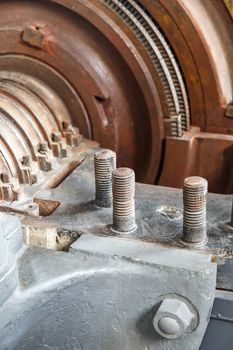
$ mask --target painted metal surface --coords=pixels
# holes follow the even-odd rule
[[[211,315],[210,321],[204,338],[201,346],[199,350],[208,350],[210,349],[217,350],[220,348],[223,350],[227,350],[232,348],[233,344],[232,329],[233,331],[233,294],[228,292],[220,290],[216,292],[216,296]]]
[[[199,347],[206,329],[215,293],[216,273],[216,264],[211,261],[211,256],[189,251],[164,248],[146,243],[129,241],[120,238],[85,235],[72,245],[69,253],[52,251],[36,248],[23,248],[19,253],[17,262],[18,272],[16,279],[17,290],[12,290],[11,298],[5,302],[2,292],[0,298],[1,305],[0,316],[0,342],[2,350],[57,349],[94,349],[98,350],[161,349],[178,349],[182,348],[195,350]],[[158,335],[153,326],[153,318],[162,300],[167,297],[182,300],[182,303],[191,303],[196,316],[196,323],[179,338],[167,340]],[[13,241],[20,235],[20,230],[15,230],[8,240]],[[9,216],[1,214],[1,221],[9,221]],[[7,284],[0,282],[0,289]],[[14,257],[16,262],[17,255],[15,251]],[[19,222],[15,223],[20,227]]]

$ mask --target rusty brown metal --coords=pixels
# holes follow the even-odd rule
[[[38,25],[29,25],[25,27],[22,34],[22,38],[25,42],[34,47],[36,47],[42,49],[45,42],[45,37],[46,35],[43,29]]]
[[[4,104],[4,113],[0,112],[0,117],[8,122],[5,140],[15,128],[21,131],[20,142],[14,135],[12,147],[0,146],[4,149],[3,160],[0,165],[2,174],[11,169],[11,178],[18,178],[21,183],[37,183],[37,169],[30,170],[33,165],[45,172],[54,170],[51,157],[59,159],[68,158],[67,147],[78,146],[82,141],[82,136],[95,140],[104,147],[116,151],[119,161],[117,166],[126,166],[135,169],[137,180],[143,182],[181,185],[185,176],[196,174],[202,176],[208,175],[211,191],[223,191],[218,174],[228,175],[221,170],[224,148],[221,134],[227,134],[227,145],[233,145],[233,120],[227,115],[232,101],[233,46],[232,21],[222,0],[207,1],[165,0],[97,0],[55,0],[35,2],[27,0],[22,2],[3,0],[0,4],[0,105]],[[212,170],[208,172],[193,160],[193,136],[187,141],[191,125],[200,128],[201,132],[209,132],[207,136],[200,136],[206,146],[204,155],[198,157]],[[177,159],[177,180],[170,171],[172,160]],[[38,146],[41,142],[48,142],[47,151]],[[5,115],[11,115],[17,124],[13,123]],[[212,142],[216,152],[210,156],[211,150]],[[185,139],[187,148],[179,147]],[[173,142],[174,148],[168,146]]]
[[[52,138],[54,131],[59,132],[63,121],[56,118],[60,105],[64,112],[57,117],[60,118],[69,119],[68,113],[60,100],[52,90],[39,80],[21,73],[14,72],[0,71],[0,109],[1,131],[1,146],[2,162],[7,165],[7,173],[9,177],[14,177],[18,178],[20,183],[27,183],[32,184],[38,181],[38,175],[39,169],[46,170],[52,169],[52,165],[51,156],[62,157],[67,156],[61,152],[66,147],[62,140],[62,133],[60,141],[56,141]],[[47,94],[47,101],[43,101],[43,93],[40,97],[40,90]],[[60,146],[60,152],[54,150],[55,145]],[[58,110],[56,110],[55,104],[57,104]]]
[[[160,177],[159,184],[163,186],[176,187],[181,187],[185,177],[197,175],[208,179],[209,187],[209,192],[228,193],[233,193],[233,182],[232,184],[233,169],[232,165],[233,153],[232,135],[217,134],[200,132],[197,128],[192,128],[189,132],[185,133],[182,138],[169,137],[166,139],[165,152],[165,158],[163,170]]]
[[[119,16],[103,1],[81,1],[19,2],[12,2],[5,1],[0,4],[1,15],[0,25],[3,29],[0,48],[0,67],[7,70],[14,66],[15,70],[36,76],[57,92],[68,108],[72,119],[85,137],[93,138],[105,146],[116,151],[119,157],[120,165],[126,165],[136,170],[138,179],[153,183],[157,176],[160,166],[163,138],[163,117],[167,115],[168,105],[165,101],[165,93],[160,79],[152,61],[145,49],[144,45],[126,23],[123,23],[119,34]],[[40,50],[21,39],[27,25],[32,26],[38,26],[48,33]],[[71,96],[71,89],[63,89],[60,81],[55,85],[53,77],[54,72],[62,74],[74,89],[76,96]],[[17,16],[15,20],[8,23],[6,19],[12,11],[12,5]],[[28,24],[29,17],[33,21]],[[7,33],[3,30],[7,27]]]
[[[31,212],[33,197],[35,203],[37,203],[34,197],[39,188],[54,188],[63,181],[65,177],[81,163],[87,149],[95,144],[85,141],[79,133],[78,129],[72,126],[71,122],[71,118],[65,105],[56,93],[48,86],[37,78],[20,72],[2,70],[0,73],[0,116],[1,126],[0,149],[1,154],[0,161],[1,176],[0,183],[0,197],[2,209],[17,202],[22,205],[22,210],[25,211],[25,202],[28,203],[28,208]],[[40,215],[45,215],[45,209],[40,210]],[[39,208],[44,208],[40,202]]]

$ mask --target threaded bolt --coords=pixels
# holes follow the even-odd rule
[[[33,160],[31,155],[25,155],[27,156],[23,156],[22,161],[22,163],[23,165],[31,168],[32,166],[32,164]]]
[[[119,168],[113,171],[113,224],[112,229],[117,232],[128,233],[133,231],[136,229],[135,214],[135,174],[133,170],[128,168]]]
[[[95,173],[96,193],[96,197],[95,202],[97,206],[107,208],[112,206],[112,173],[116,166],[116,153],[110,150],[102,150],[97,152],[94,157]]]
[[[47,141],[41,141],[39,144],[39,145],[38,149],[41,154],[46,154],[48,151],[49,150],[48,143]]]
[[[183,195],[184,210],[183,229],[183,240],[189,243],[200,243],[205,242],[207,238],[206,221],[206,200],[208,188],[208,184],[207,180],[201,177],[194,176],[186,178],[184,182]]]
[[[180,137],[181,137],[183,132],[182,129],[182,124],[181,115],[175,115],[177,116],[172,116],[170,120],[171,120],[171,136]]]

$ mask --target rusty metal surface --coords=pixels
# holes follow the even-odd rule
[[[0,119],[1,127],[0,148],[1,152],[0,165],[1,172],[0,193],[0,198],[2,206],[13,205],[17,202],[17,206],[21,205],[25,209],[25,201],[29,202],[28,206],[30,207],[30,198],[27,187],[31,188],[32,194],[41,187],[54,187],[62,181],[67,174],[75,168],[82,160],[90,142],[85,142],[78,129],[72,126],[70,116],[66,107],[57,94],[40,80],[32,76],[19,72],[2,70],[0,73]]]
[[[137,47],[138,40],[133,33],[128,35],[134,37],[137,42],[128,45],[131,41],[124,32],[122,38],[118,31],[117,16],[100,1],[91,2],[75,1],[70,3],[65,1],[60,4],[52,1],[33,2],[29,1],[3,1],[0,5],[1,14],[0,19],[1,36],[0,55],[0,67],[10,66],[7,54],[11,56],[11,66],[16,66],[17,70],[32,74],[44,81],[57,92],[69,109],[72,119],[85,137],[93,138],[101,144],[117,151],[121,156],[120,162],[137,169],[138,176],[153,183],[160,163],[162,131],[162,113],[154,82],[144,60]],[[30,38],[25,43],[25,30],[28,31],[28,25],[37,26],[46,32],[43,44],[40,49],[30,42]],[[62,74],[75,90],[76,96],[71,96],[69,90],[65,91],[62,87],[60,82],[54,87],[51,71],[51,67],[57,72]],[[12,8],[17,15],[9,24],[7,18],[12,15]],[[41,61],[46,69],[46,73],[39,70]],[[24,60],[32,59],[33,67]],[[74,108],[76,101],[80,101],[79,108]],[[29,25],[29,18],[33,19]]]
[[[15,72],[40,80],[41,84],[52,90],[64,108],[57,112],[57,118],[65,120],[66,115],[85,137],[94,139],[103,146],[116,151],[119,161],[119,166],[127,166],[135,170],[137,181],[152,183],[158,182],[162,171],[161,183],[169,185],[173,180],[173,175],[167,173],[166,169],[170,167],[164,141],[166,136],[182,137],[183,133],[188,131],[191,125],[200,128],[202,132],[231,134],[233,130],[233,120],[229,116],[229,107],[232,101],[233,41],[232,22],[222,0],[207,1],[163,0],[152,1],[146,0],[97,0],[93,1],[71,0],[32,1],[4,0],[0,4],[0,72]],[[216,158],[205,158],[213,180],[212,190],[221,192],[222,188],[218,186],[218,173],[212,163],[216,164]],[[170,158],[175,159],[177,153],[180,159],[193,156],[191,145],[187,154],[170,149]],[[5,94],[13,94],[15,99],[19,99],[17,87],[4,83]],[[183,162],[185,169],[176,167],[178,172],[193,176],[188,163]],[[26,106],[31,99],[30,94],[21,91],[20,98]],[[193,162],[192,169],[203,177],[207,173]],[[46,131],[50,138],[52,132],[57,132],[57,126],[54,131],[51,118]],[[223,156],[221,143],[215,135],[217,154]],[[18,175],[21,170],[14,168],[19,161],[17,153],[16,158],[11,166]],[[54,145],[53,152],[58,154],[59,150]],[[46,91],[42,99],[47,104]],[[17,190],[12,197],[18,198]],[[217,165],[221,169],[221,160]]]
[[[233,152],[233,137],[232,135],[208,133],[201,132],[196,128],[192,128],[189,132],[185,133],[181,138],[168,137],[166,140],[165,149],[165,157],[164,166],[160,177],[159,184],[163,186],[178,187],[182,187],[184,179],[188,176],[201,176],[208,179],[210,192],[225,193],[233,193],[233,187],[232,178],[233,170],[232,166]]]

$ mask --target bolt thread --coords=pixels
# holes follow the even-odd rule
[[[186,178],[184,182],[183,193],[184,212],[183,227],[183,239],[190,243],[200,243],[205,241],[207,237],[206,230],[206,205],[208,186],[208,182],[203,178],[194,176]]]
[[[111,207],[112,203],[112,173],[116,166],[116,156],[115,152],[108,150],[103,150],[96,153],[94,157],[95,173],[96,195],[95,203],[100,207]]]
[[[136,228],[135,215],[135,174],[133,170],[128,168],[117,168],[113,173],[113,230],[115,231],[122,232],[126,233],[134,231]]]
[[[171,120],[171,136],[180,137],[181,137],[183,132],[182,131],[182,124],[181,115],[176,115],[178,116],[172,116],[170,120]]]

